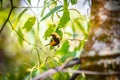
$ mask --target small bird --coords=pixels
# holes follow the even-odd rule
[[[49,44],[45,45],[48,46],[49,45],[53,47],[58,45],[59,44],[61,39],[59,35],[57,33],[53,33],[51,34],[52,38]]]

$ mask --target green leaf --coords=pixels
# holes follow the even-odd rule
[[[73,5],[77,3],[77,0],[71,0],[71,4]]]
[[[58,33],[61,38],[63,37],[63,32],[62,31],[57,29],[55,32]]]
[[[62,45],[60,49],[60,50],[57,51],[57,55],[58,54],[62,56],[64,56],[66,53],[67,55],[67,53],[69,49],[69,42],[67,41],[65,41]]]
[[[32,72],[32,75],[31,76],[33,77],[39,74],[40,74],[39,70],[35,70],[35,68]]]
[[[41,16],[42,17],[45,11],[46,7],[46,0],[44,0],[44,4],[42,9]]]
[[[27,9],[24,9],[20,14],[15,22],[14,22],[13,26],[14,28],[18,25],[17,24],[19,21],[21,17],[25,12]]]
[[[89,20],[87,23],[88,27],[87,30],[89,33],[90,27],[91,25],[89,24],[91,24]]]
[[[64,11],[62,16],[58,25],[58,28],[62,28],[66,26],[64,25],[67,24],[67,23],[70,19],[70,14],[68,8],[68,4],[67,0],[64,0]]]
[[[24,37],[23,36],[21,29],[19,29],[18,32],[20,36],[18,36],[18,40],[21,45],[23,45],[23,39],[20,37]]]
[[[82,75],[85,73],[82,74],[77,76],[76,80],[87,80],[86,76]]]
[[[44,16],[41,20],[42,22],[44,20],[50,16],[54,13],[61,8],[63,7],[60,5],[61,6],[57,6],[54,8]]]
[[[41,14],[41,18],[43,16],[46,9],[47,8],[48,8],[52,0],[48,1],[49,0],[44,0],[43,8]]]
[[[53,75],[53,79],[51,80],[69,80],[70,76],[69,73],[63,73],[59,72]]]
[[[85,23],[80,19],[82,18],[77,18],[73,21],[72,26],[73,32],[75,33],[77,27],[80,31],[81,31],[84,36],[87,37],[88,33],[88,31],[86,31],[84,27],[85,25],[84,26]],[[88,26],[87,25],[87,27],[88,27]]]
[[[77,20],[76,23],[81,31],[84,33],[85,30],[84,29],[81,23],[79,23],[81,22]]]
[[[34,16],[32,17],[30,17],[25,23],[23,27],[23,29],[27,30],[25,31],[28,32],[32,29],[32,28],[35,23],[36,19]]]
[[[62,16],[58,25],[58,28],[62,28],[66,26],[64,25],[68,23],[67,22],[70,20],[70,15],[69,10],[64,10],[64,12]]]
[[[51,10],[57,6],[57,1],[56,0],[52,0],[49,6],[50,11]]]
[[[64,9],[68,9],[68,4],[67,0],[64,0]]]
[[[31,0],[27,0],[29,4],[31,4]]]
[[[44,38],[46,39],[51,36],[49,35],[54,32],[56,27],[54,24],[50,24],[48,29],[46,31],[44,35]]]
[[[87,34],[84,28],[84,25],[83,27],[79,20],[76,20],[76,23],[81,31],[86,37],[87,35]]]
[[[72,26],[72,30],[74,34],[75,32],[75,25],[73,21]]]
[[[68,52],[69,48],[69,43],[70,42],[66,41],[62,44],[61,51],[63,54],[64,54]]]
[[[83,47],[85,43],[85,41],[80,41],[80,42],[79,46],[74,48],[74,51],[81,51],[79,50],[83,49]]]
[[[25,12],[26,11],[28,10],[26,9],[24,9],[20,14],[18,17],[19,20],[21,17]]]
[[[74,57],[76,55],[75,52],[66,52],[68,53],[64,55],[60,60],[60,61],[65,62],[66,60],[67,59],[71,57]]]

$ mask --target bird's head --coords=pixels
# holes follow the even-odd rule
[[[56,38],[60,39],[60,37],[57,33],[53,33],[50,35],[54,38]]]

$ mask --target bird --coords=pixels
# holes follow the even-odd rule
[[[50,45],[52,47],[59,45],[60,43],[61,38],[60,37],[58,33],[53,33],[51,34],[52,38],[49,44],[46,45],[46,46]]]

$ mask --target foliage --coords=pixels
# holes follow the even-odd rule
[[[37,6],[36,8],[38,12],[36,13],[34,12],[31,0],[24,0],[23,2],[27,4],[27,6],[31,8],[30,9],[26,7],[25,9],[15,6],[14,10],[10,16],[7,26],[6,31],[3,36],[7,36],[6,37],[1,39],[0,42],[3,46],[0,45],[0,49],[4,51],[6,58],[11,59],[7,62],[10,64],[4,64],[3,67],[8,68],[12,65],[12,70],[2,71],[6,74],[2,74],[1,70],[0,72],[0,79],[7,80],[26,80],[30,79],[35,76],[44,72],[50,68],[55,67],[64,63],[67,59],[77,57],[77,53],[81,51],[87,38],[89,30],[89,23],[90,25],[89,19],[85,18],[87,17],[82,15],[81,14],[77,9],[70,9],[69,6],[70,4],[75,5],[77,2],[77,0],[63,0],[63,3],[58,0],[44,0],[44,3],[40,9],[38,5]],[[55,32],[60,35],[61,39],[59,47],[55,46],[54,48],[50,49],[50,46],[45,47],[46,44],[49,43],[50,39],[50,34]],[[47,80],[53,80],[64,79],[68,80],[70,76],[70,73],[66,73],[60,72],[48,78]],[[6,11],[3,10],[1,15],[0,16],[4,16],[0,20],[0,25],[1,25],[6,17]],[[51,4],[52,6],[54,3],[54,8],[50,8]],[[43,0],[38,0],[38,4],[42,1]],[[2,0],[0,0],[0,1],[2,5]],[[7,45],[5,44],[8,43]],[[3,63],[5,62],[4,60]]]
[[[55,12],[61,8],[63,7],[61,6],[57,6],[53,9],[40,20],[42,21],[46,19],[46,18],[50,16]]]
[[[77,0],[71,0],[71,4],[73,5],[77,3]]]
[[[30,17],[25,23],[23,29],[24,29],[28,32],[31,30],[35,22],[36,18],[34,17]]]

